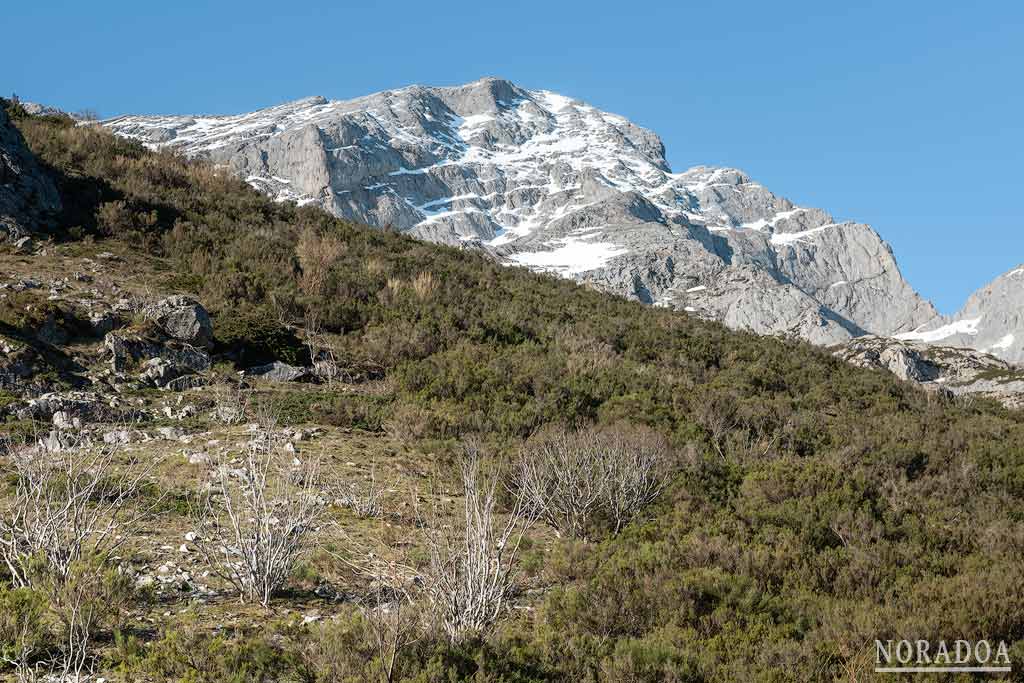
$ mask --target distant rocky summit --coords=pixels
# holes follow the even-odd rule
[[[735,169],[702,167],[672,173],[659,136],[623,118],[550,91],[524,89],[507,81],[489,78],[458,87],[438,88],[415,86],[347,101],[330,101],[318,96],[238,116],[124,116],[102,122],[113,131],[156,148],[170,147],[223,165],[255,187],[279,199],[318,204],[334,214],[378,226],[388,226],[431,241],[483,249],[504,262],[558,274],[643,302],[672,307],[762,334],[794,334],[818,344],[836,344],[865,334],[888,335],[910,332],[934,319],[937,311],[905,282],[888,245],[866,224],[837,221],[824,210],[796,206]]]
[[[937,345],[967,348],[991,354],[1008,361],[1019,364],[1024,360],[1024,264],[1000,276],[970,296],[960,311],[953,316],[938,316],[916,330],[898,335],[903,340],[924,342]]]

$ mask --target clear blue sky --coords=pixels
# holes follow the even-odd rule
[[[342,99],[410,84],[453,85],[492,74],[529,87],[556,90],[625,116],[661,134],[674,170],[699,164],[734,165],[800,205],[824,207],[838,217],[871,223],[890,242],[908,280],[945,313],[957,309],[971,291],[1024,260],[1024,195],[1020,165],[1024,157],[1024,4],[1017,2],[700,2],[404,2],[381,3],[224,1],[210,2],[59,2],[6,2],[3,11],[5,59],[0,76],[0,91],[72,110],[91,108],[106,116],[127,113],[235,113],[313,94]]]

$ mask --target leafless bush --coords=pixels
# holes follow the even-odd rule
[[[0,611],[0,643],[4,643],[0,650],[0,662],[6,665],[14,671],[15,680],[19,683],[34,683],[42,678],[45,664],[38,662],[38,656],[46,647],[46,634],[43,622],[44,611],[40,602],[34,604],[16,606],[3,605],[4,609]]]
[[[517,464],[515,482],[532,513],[542,518],[559,532],[577,538],[588,538],[605,525],[615,534],[659,495],[667,480],[668,445],[660,436],[648,429],[618,427],[611,429],[550,430],[535,437],[523,450]]]
[[[62,581],[53,581],[44,591],[50,602],[49,607],[60,626],[57,651],[48,663],[50,670],[50,679],[80,681],[93,672],[95,657],[92,647],[98,632],[118,625],[132,597],[132,580],[116,568],[108,566],[102,558],[88,557],[75,563],[69,576]]]
[[[344,255],[347,249],[345,243],[333,236],[319,233],[311,227],[307,227],[302,232],[296,245],[296,252],[302,272],[300,286],[303,292],[311,296],[318,296],[324,293],[331,267]]]
[[[152,466],[131,462],[123,466],[117,462],[118,448],[116,444],[105,444],[100,448],[93,448],[89,443],[79,442],[66,447],[50,448],[42,444],[13,448],[9,457],[17,482],[14,497],[0,517],[0,556],[11,575],[13,584],[19,587],[32,587],[38,567],[55,577],[59,583],[66,581],[74,564],[85,556],[106,557],[127,538],[152,507],[131,506],[128,502],[137,496]]]
[[[314,369],[316,376],[330,385],[342,378],[342,370],[333,348],[327,341],[324,335],[319,315],[313,311],[307,311],[305,315],[304,330],[304,337]]]
[[[153,465],[119,464],[117,445],[107,444],[97,450],[87,442],[80,440],[51,447],[41,444],[16,448],[8,454],[17,483],[13,498],[0,518],[0,553],[13,584],[43,598],[47,620],[55,625],[54,639],[44,649],[52,656],[44,661],[34,659],[44,652],[21,633],[14,650],[5,656],[15,669],[18,680],[82,680],[95,662],[91,646],[98,630],[108,626],[122,613],[131,591],[131,581],[109,562],[111,553],[131,536],[141,520],[149,514],[159,498],[142,505],[138,499],[143,482]]]
[[[429,564],[424,577],[424,588],[437,620],[452,643],[459,642],[475,635],[488,632],[505,610],[515,587],[514,570],[522,537],[531,522],[521,497],[516,497],[512,510],[504,522],[500,521],[497,506],[499,475],[493,471],[485,471],[482,453],[476,444],[467,442],[461,466],[461,475],[464,499],[462,517],[453,525],[441,525],[436,513],[426,525],[426,539],[429,552]]]
[[[350,509],[358,516],[364,518],[376,518],[384,515],[384,504],[383,500],[386,488],[383,484],[378,483],[375,470],[371,470],[370,479],[362,484],[353,483],[349,485],[348,491],[343,494],[341,499],[343,504]]]
[[[369,583],[369,589],[358,601],[358,607],[366,623],[379,666],[378,674],[382,683],[393,683],[400,659],[403,653],[420,639],[422,622],[421,614],[417,607],[417,571],[400,559],[388,559],[386,549],[372,550],[350,540],[348,544],[353,552],[352,557],[334,556],[341,560]]]
[[[257,602],[266,607],[275,593],[282,588],[297,560],[309,546],[311,535],[325,510],[319,498],[321,481],[317,468],[312,464],[289,465],[274,420],[263,416],[246,450],[235,465],[225,462],[219,463],[212,489],[198,512],[200,529],[197,546],[213,573],[232,585],[243,602]]]
[[[229,425],[241,424],[246,419],[250,412],[251,391],[243,389],[234,385],[228,385],[217,390],[214,395],[214,405],[213,412],[215,417],[223,423]]]

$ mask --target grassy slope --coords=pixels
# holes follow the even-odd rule
[[[986,638],[1016,641],[1014,661],[1024,661],[1024,507],[1024,428],[1019,414],[984,403],[969,405],[940,401],[884,374],[849,367],[804,343],[762,338],[607,296],[566,282],[494,265],[481,257],[340,221],[313,209],[272,203],[236,180],[90,129],[54,120],[24,119],[18,123],[32,149],[60,175],[66,206],[63,226],[74,238],[89,234],[140,249],[173,268],[176,287],[194,291],[216,313],[219,328],[243,326],[257,316],[299,319],[311,310],[319,316],[352,368],[379,367],[385,376],[386,395],[353,409],[408,443],[444,442],[470,432],[484,432],[496,448],[507,452],[536,428],[552,422],[627,420],[651,425],[670,436],[680,452],[677,479],[646,520],[616,538],[589,545],[557,542],[539,562],[556,586],[536,602],[533,619],[517,619],[476,652],[443,654],[461,673],[480,665],[491,677],[557,679],[672,680],[844,680],[868,666],[874,638]],[[345,245],[322,290],[304,294],[295,244],[307,228]],[[428,272],[434,287],[412,286]]]

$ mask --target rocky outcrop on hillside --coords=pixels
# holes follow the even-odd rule
[[[929,345],[923,342],[864,336],[833,350],[836,356],[856,365],[887,370],[904,380],[914,381],[926,389],[956,395],[973,394],[992,398],[1011,408],[1024,407],[1024,371],[995,356],[970,349]]]
[[[795,334],[818,344],[836,344],[866,333],[885,335],[911,331],[935,317],[936,311],[904,281],[888,245],[866,224],[837,221],[824,210],[796,206],[735,169],[700,167],[672,173],[659,136],[623,118],[554,92],[525,89],[501,79],[485,79],[451,89],[414,86],[343,102],[314,97],[239,116],[126,116],[102,122],[113,131],[156,148],[169,147],[222,165],[276,199],[318,204],[336,215],[379,226],[389,226],[434,242],[485,249],[503,262],[568,277],[647,303],[669,306],[764,334]]]
[[[0,242],[5,240],[25,246],[32,233],[46,231],[51,228],[54,216],[61,209],[61,202],[55,185],[26,147],[20,133],[10,120],[5,110],[0,106]]]

